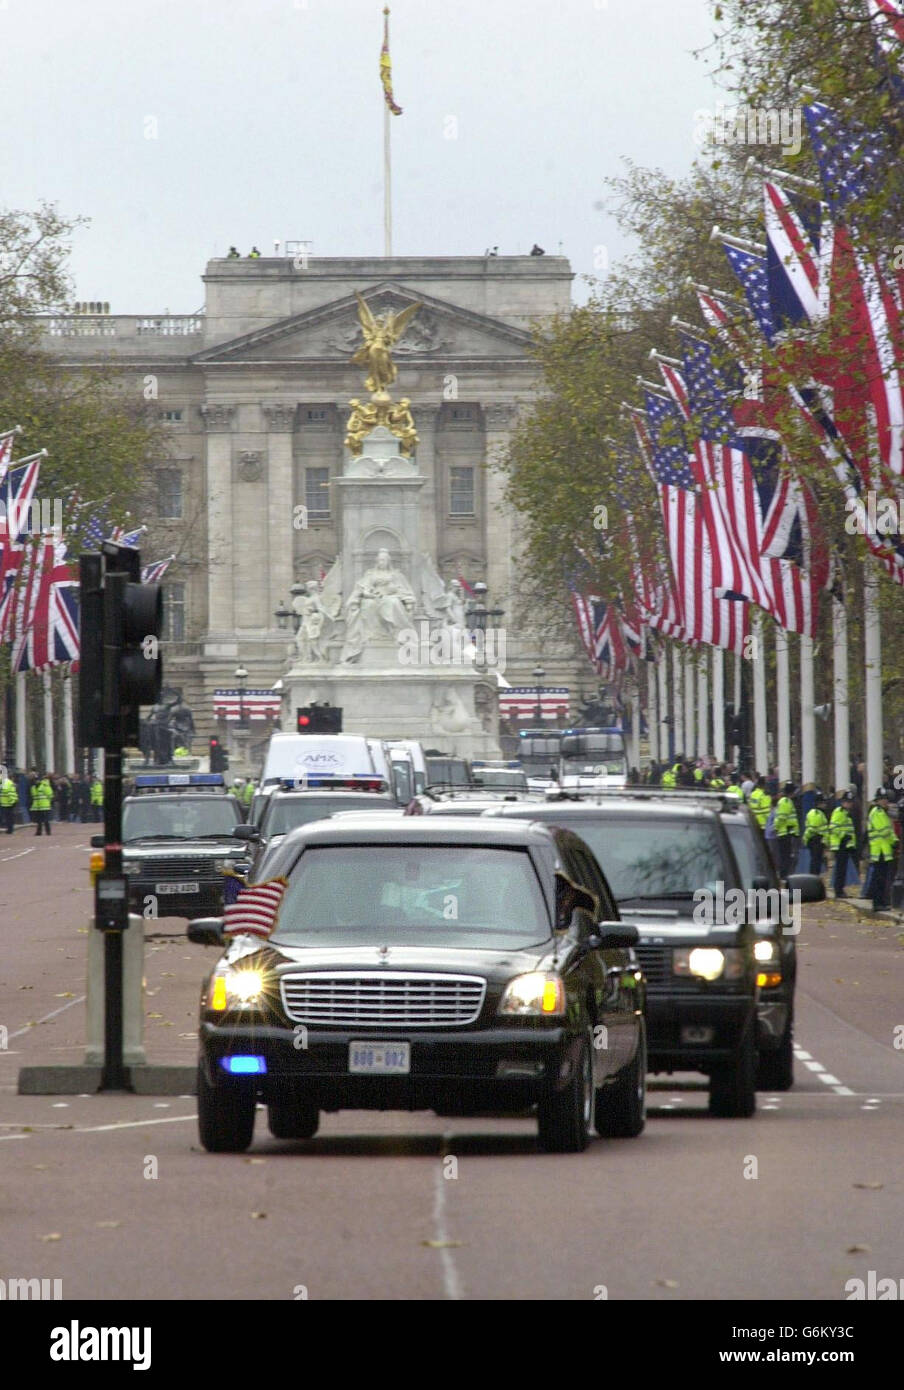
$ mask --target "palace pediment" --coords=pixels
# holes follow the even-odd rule
[[[487,359],[525,357],[531,342],[530,334],[501,321],[427,295],[420,295],[401,284],[387,282],[365,290],[363,297],[374,316],[390,311],[397,313],[420,300],[422,307],[393,349],[393,356],[399,365],[460,358]],[[216,345],[195,355],[192,360],[199,365],[269,362],[347,362],[362,340],[357,301],[352,294]]]

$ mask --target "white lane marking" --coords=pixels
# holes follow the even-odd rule
[[[132,1122],[118,1122],[109,1124],[87,1127],[74,1127],[67,1132],[73,1133],[108,1132],[123,1129],[187,1121],[198,1119],[196,1114],[182,1116],[164,1117]]]
[[[0,862],[8,862],[19,858],[34,852],[36,847],[31,847],[12,855],[4,856],[0,860]]]
[[[812,1055],[811,1054],[796,1046],[794,1046],[794,1054],[801,1060],[810,1060]]]
[[[826,1072],[819,1075],[819,1079],[826,1084],[836,1087],[840,1086],[841,1084],[838,1078]]]
[[[0,1135],[0,1142],[7,1140],[22,1139],[27,1139],[31,1137],[31,1134],[27,1133],[22,1133],[20,1134]]]
[[[839,1085],[834,1088],[836,1094],[846,1096],[853,1095],[856,1093],[851,1089],[843,1085]]]
[[[31,1028],[50,1020],[70,1008],[85,1001],[86,996],[79,996],[49,1013],[32,1024],[26,1026],[10,1034],[9,1039],[11,1040],[26,1033],[31,1031]]]
[[[443,1243],[439,1251],[443,1275],[443,1281],[446,1299],[456,1301],[461,1300],[463,1295],[459,1278],[456,1268],[452,1250],[444,1247],[449,1238],[446,1222],[445,1205],[445,1191],[449,1182],[444,1175],[444,1160],[454,1139],[454,1135],[448,1131],[442,1137],[443,1151],[435,1171],[433,1222],[434,1226],[434,1241]]]
[[[813,1060],[809,1060],[804,1063],[807,1068],[814,1072],[824,1072],[825,1070],[821,1063]]]
[[[820,1063],[812,1058],[811,1054],[794,1045],[794,1052],[797,1059],[803,1062],[804,1066],[817,1075],[820,1080],[832,1088],[835,1094],[843,1096],[849,1096],[855,1094],[851,1089],[841,1083],[839,1079],[831,1073]]]

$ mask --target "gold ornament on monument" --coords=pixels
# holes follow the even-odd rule
[[[408,398],[403,398],[397,403],[392,400],[387,388],[398,379],[398,370],[391,356],[391,349],[400,338],[420,307],[420,303],[413,304],[398,313],[388,311],[375,318],[360,293],[356,291],[363,337],[364,341],[351,357],[352,363],[367,368],[365,386],[371,394],[370,402],[363,403],[357,399],[350,400],[351,413],[347,421],[345,443],[352,455],[361,455],[364,440],[375,427],[382,425],[399,439],[401,456],[410,457],[418,442]]]

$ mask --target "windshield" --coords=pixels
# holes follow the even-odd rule
[[[272,940],[295,946],[433,945],[444,948],[523,949],[550,940],[550,922],[537,876],[527,851],[464,846],[351,845],[306,848],[291,875]]]
[[[331,797],[321,796],[302,796],[292,799],[276,799],[272,801],[261,827],[264,838],[285,834],[292,829],[318,820],[330,818],[336,811],[351,810],[379,811],[391,804],[388,798],[374,794],[358,794],[350,793]]]
[[[559,823],[571,829],[586,842],[602,867],[616,900],[621,904],[630,899],[692,899],[696,890],[705,889],[716,894],[718,882],[724,883],[726,875],[720,842],[714,826],[708,822],[643,819],[633,816],[626,820],[571,818],[562,816]],[[548,823],[556,821],[552,811],[541,818]]]
[[[561,748],[563,769],[569,774],[582,773],[592,775],[619,775],[626,770],[626,759],[623,736],[620,732],[572,735],[563,738]]]
[[[149,796],[125,803],[123,810],[123,842],[156,835],[186,838],[220,833],[228,838],[242,819],[231,798],[212,796],[193,798],[186,797],[165,801]]]
[[[773,880],[773,868],[767,861],[765,854],[761,854],[758,842],[751,828],[738,823],[726,823],[726,829],[739,870],[742,884],[746,888],[753,888],[753,877],[765,877],[771,886]]]
[[[498,769],[480,768],[473,771],[475,785],[489,787],[504,787],[516,789],[525,789],[527,785],[527,779],[524,771]]]
[[[517,753],[520,762],[526,770],[538,772],[541,776],[549,776],[552,769],[553,774],[557,768],[561,744],[561,736],[539,736],[520,738]]]

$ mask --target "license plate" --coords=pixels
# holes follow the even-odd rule
[[[198,894],[200,885],[197,881],[187,882],[165,883],[155,885],[155,892],[159,895],[167,895]]]
[[[349,1045],[349,1072],[355,1074],[408,1074],[410,1070],[410,1043],[374,1043],[362,1041],[352,1041]]]

